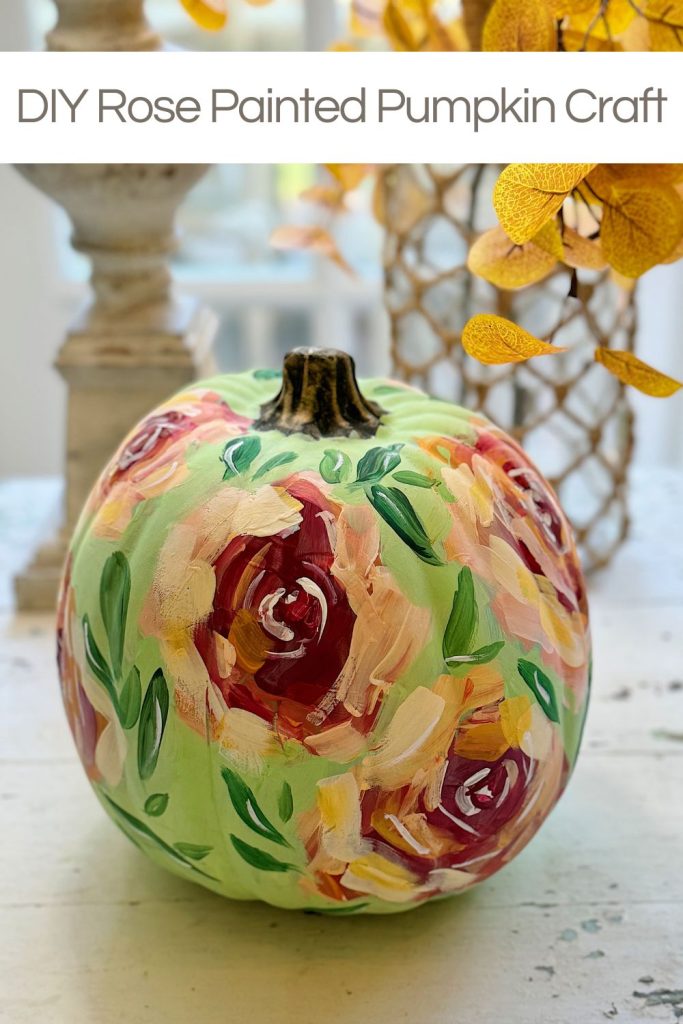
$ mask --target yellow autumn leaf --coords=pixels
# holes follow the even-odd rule
[[[626,277],[636,278],[667,258],[677,246],[683,233],[683,201],[672,186],[631,187],[625,183],[613,187],[604,203],[600,235],[603,253],[611,266]]]
[[[180,0],[183,7],[198,25],[204,29],[212,31],[218,31],[226,25],[228,17],[227,6],[225,0]]]
[[[382,19],[382,25],[385,33],[391,45],[395,50],[404,51],[421,51],[429,41],[431,24],[430,11],[434,0],[387,0]]]
[[[557,32],[553,16],[544,0],[495,0],[484,25],[481,48],[485,51],[523,51],[553,51],[557,49]]]
[[[501,225],[512,240],[518,244],[524,244],[540,231],[542,227],[556,216],[566,199],[595,165],[574,163],[570,164],[511,164],[503,170],[497,181],[494,192],[494,206]]]
[[[432,25],[432,49],[449,52],[467,52],[470,48],[469,42],[465,28],[463,18],[457,18],[443,23],[435,18]]]
[[[353,274],[352,269],[341,254],[333,237],[323,228],[319,226],[307,226],[285,225],[277,228],[271,233],[270,242],[274,248],[285,251],[311,251],[328,258],[343,270]]]
[[[562,347],[551,345],[538,339],[522,328],[502,317],[492,314],[477,314],[468,321],[463,331],[462,338],[463,347],[468,354],[482,363],[492,365],[522,362],[534,356],[556,354],[566,350]]]
[[[596,165],[586,180],[592,191],[600,199],[608,199],[611,189],[622,183],[627,183],[634,186],[642,186],[675,184],[683,180],[683,164],[609,164],[605,163]]]
[[[650,0],[645,11],[649,26],[649,32],[650,46],[653,51],[683,51],[683,0]]]
[[[665,264],[672,264],[683,258],[683,235],[677,245],[665,260],[661,261]]]
[[[542,227],[533,237],[530,241],[545,252],[553,256],[558,260],[561,260],[563,256],[563,244],[562,235],[559,224],[557,220],[551,220]]]
[[[630,352],[598,347],[594,354],[595,361],[601,364],[612,374],[625,384],[633,386],[642,392],[653,397],[669,397],[683,387],[682,383],[664,374],[645,363]]]
[[[468,269],[474,274],[503,289],[515,290],[541,281],[551,273],[557,262],[557,256],[538,245],[534,238],[520,247],[511,241],[501,226],[497,226],[486,232],[477,239],[469,251],[467,263]]]
[[[569,29],[564,29],[562,36],[563,45],[566,52],[572,52],[580,51],[587,52],[618,52],[623,51],[624,47],[623,42],[618,41],[611,39],[603,39],[587,33]]]
[[[591,7],[570,17],[567,28],[578,33],[588,34],[600,39],[611,40],[617,37],[627,29],[637,16],[637,7],[628,0],[596,0]]]
[[[559,19],[569,16],[582,13],[593,10],[598,6],[599,0],[546,0],[549,9],[553,17]]]
[[[566,266],[576,269],[603,270],[607,265],[599,239],[591,239],[583,236],[573,228],[565,227],[563,234],[563,254],[562,259]]]
[[[370,166],[365,164],[326,164],[325,166],[330,173],[345,191],[350,191],[358,187],[370,171]]]
[[[624,32],[621,33],[619,39],[622,49],[629,52],[647,52],[651,50],[650,33],[650,25],[644,17],[637,17]]]

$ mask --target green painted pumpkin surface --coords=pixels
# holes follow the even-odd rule
[[[397,911],[470,887],[507,863],[533,836],[563,791],[576,759],[588,698],[590,650],[584,585],[569,527],[551,490],[515,442],[484,418],[384,379],[361,381],[361,392],[383,410],[375,436],[327,436],[254,427],[281,384],[279,373],[256,371],[195,384],[154,411],[124,441],[94,488],[73,540],[59,603],[59,665],[65,706],[81,759],[102,805],[126,834],[155,862],[227,896],[336,914]]]

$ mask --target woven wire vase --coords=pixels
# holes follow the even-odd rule
[[[391,326],[391,356],[394,376],[484,413],[519,440],[554,486],[574,526],[586,571],[606,566],[627,534],[629,526],[627,476],[634,443],[633,418],[625,387],[592,360],[596,345],[633,351],[636,327],[634,292],[621,289],[607,272],[580,271],[572,286],[572,272],[561,266],[543,281],[516,292],[502,291],[471,274],[466,267],[468,247],[479,233],[496,223],[490,196],[499,168],[491,165],[398,165],[385,168],[380,185],[387,227],[384,253],[385,299]],[[516,365],[484,366],[467,356],[460,343],[462,328],[471,315],[481,312],[498,313],[541,337],[569,349],[564,354]]]

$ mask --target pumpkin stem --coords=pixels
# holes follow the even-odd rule
[[[356,380],[354,359],[347,353],[332,349],[298,348],[289,352],[284,358],[282,387],[274,399],[262,405],[259,418],[253,426],[259,430],[277,430],[286,434],[301,432],[315,438],[341,436],[372,437],[379,427],[384,410],[378,405],[363,396]]]

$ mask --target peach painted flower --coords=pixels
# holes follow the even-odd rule
[[[448,556],[470,566],[479,577],[494,587],[493,609],[511,634],[544,649],[545,660],[576,690],[586,685],[585,667],[590,641],[584,626],[587,610],[586,598],[578,571],[578,560],[570,530],[556,500],[525,455],[515,444],[490,427],[478,437],[475,445],[439,437],[423,440],[423,447],[443,462],[442,479],[456,501],[450,507],[454,525],[446,542]]]
[[[194,389],[177,395],[145,420],[125,439],[102,476],[89,501],[86,513],[96,509],[92,530],[95,534],[110,539],[118,539],[127,526],[136,507],[140,502],[163,494],[182,483],[188,475],[186,458],[188,450],[200,443],[225,441],[246,431],[250,421],[234,413],[214,391]]]
[[[159,638],[167,663],[176,681],[176,703],[196,726],[202,729],[208,701],[217,736],[224,747],[253,768],[275,743],[294,738],[316,753],[345,763],[363,750],[384,695],[423,645],[430,621],[427,610],[417,608],[401,593],[390,571],[379,563],[379,530],[372,510],[362,507],[341,507],[327,497],[320,477],[308,472],[250,493],[228,485],[188,520],[172,529],[160,555],[151,598],[143,615],[143,629]]]

